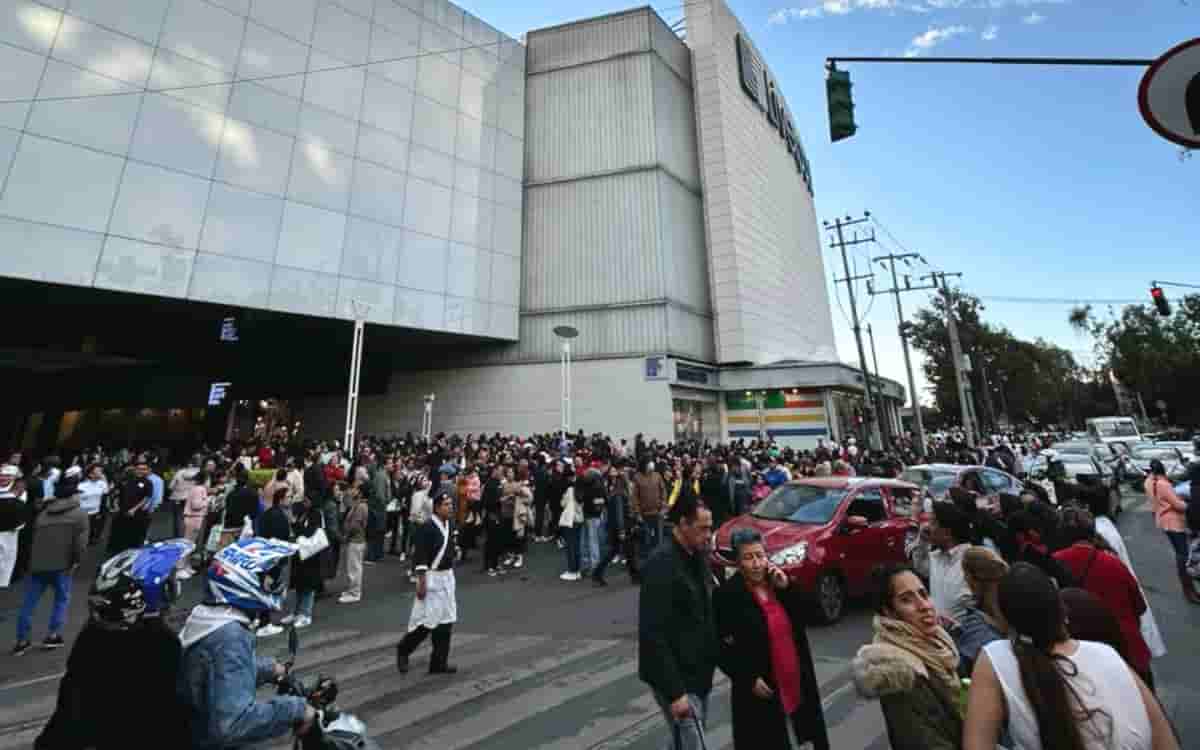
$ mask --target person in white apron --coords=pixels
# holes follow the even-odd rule
[[[0,503],[4,504],[0,509],[0,534],[0,589],[9,587],[16,563],[19,549],[19,534],[24,525],[23,519],[26,514],[25,499],[17,494],[18,481],[21,477],[21,472],[17,466],[9,464],[0,467]]]
[[[456,583],[453,568],[455,556],[451,519],[453,505],[450,495],[444,493],[433,500],[433,512],[429,521],[418,530],[415,542],[414,561],[417,580],[417,588],[406,636],[397,646],[397,668],[402,673],[408,672],[410,656],[432,632],[432,652],[429,674],[454,674],[457,669],[448,664],[452,630],[457,618],[456,595]]]

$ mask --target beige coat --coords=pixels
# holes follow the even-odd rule
[[[504,484],[502,494],[506,496],[511,496],[515,498],[513,528],[518,537],[522,537],[531,520],[531,512],[533,495],[527,482],[509,481]]]

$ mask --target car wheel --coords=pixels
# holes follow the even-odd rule
[[[844,611],[846,600],[846,590],[843,581],[836,573],[827,571],[818,577],[815,588],[817,607],[817,613],[821,622],[825,624],[833,624],[841,618]]]

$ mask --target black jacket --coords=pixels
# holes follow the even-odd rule
[[[642,569],[642,585],[639,597],[639,678],[672,701],[688,693],[704,696],[710,693],[717,661],[717,640],[711,603],[707,583],[709,577],[702,554],[689,555],[673,538],[652,553]]]
[[[259,514],[259,494],[252,484],[249,483],[236,487],[230,494],[226,501],[226,505],[224,525],[226,529],[234,529],[241,526],[247,516],[252,520],[256,520]]]
[[[732,702],[734,746],[737,750],[771,750],[790,746],[783,712],[778,697],[764,700],[752,693],[755,680],[760,677],[774,689],[767,624],[761,610],[739,573],[723,583],[712,597],[719,647],[719,666],[732,682]],[[804,625],[805,616],[801,594],[788,588],[777,594],[789,617],[801,672],[802,703],[791,718],[797,738],[802,744],[811,741],[815,750],[829,750],[829,742],[811,652]]]
[[[157,747],[186,748],[190,746],[189,711],[177,697],[176,682],[182,651],[179,638],[157,620],[148,620],[144,625],[125,631],[111,631],[90,623],[83,629],[73,645],[59,689],[54,713],[34,744],[35,750],[122,750],[138,744],[137,737],[142,737]]]
[[[292,557],[293,565],[289,586],[299,591],[316,590],[320,587],[323,579],[322,572],[322,559],[330,550],[314,555],[307,560],[300,560],[299,555]],[[296,536],[311,536],[320,528],[324,528],[323,510],[319,508],[310,508],[306,511],[300,506],[293,530]],[[327,528],[326,535],[330,534]]]
[[[286,511],[280,506],[272,506],[265,511],[258,523],[258,536],[268,539],[276,539],[286,541],[290,541],[290,522]]]

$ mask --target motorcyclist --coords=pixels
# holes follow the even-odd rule
[[[80,750],[87,748],[122,750],[137,742],[133,737],[152,737],[157,746],[175,748],[188,748],[187,709],[175,692],[181,653],[179,639],[161,621],[179,591],[174,572],[177,561],[192,551],[192,543],[178,539],[127,550],[103,563],[88,596],[89,620],[73,645],[59,689],[56,709],[34,744],[35,750]]]
[[[193,609],[179,637],[183,646],[182,664],[177,685],[180,695],[189,707],[191,724],[191,747],[195,750],[225,750],[247,746],[286,734],[290,729],[302,736],[312,730],[316,712],[301,697],[279,696],[264,702],[256,702],[256,687],[284,677],[287,668],[270,657],[256,657],[254,627],[261,612],[280,609],[287,588],[289,564],[296,547],[286,542],[252,537],[234,542],[217,553],[206,572],[207,600]]]

